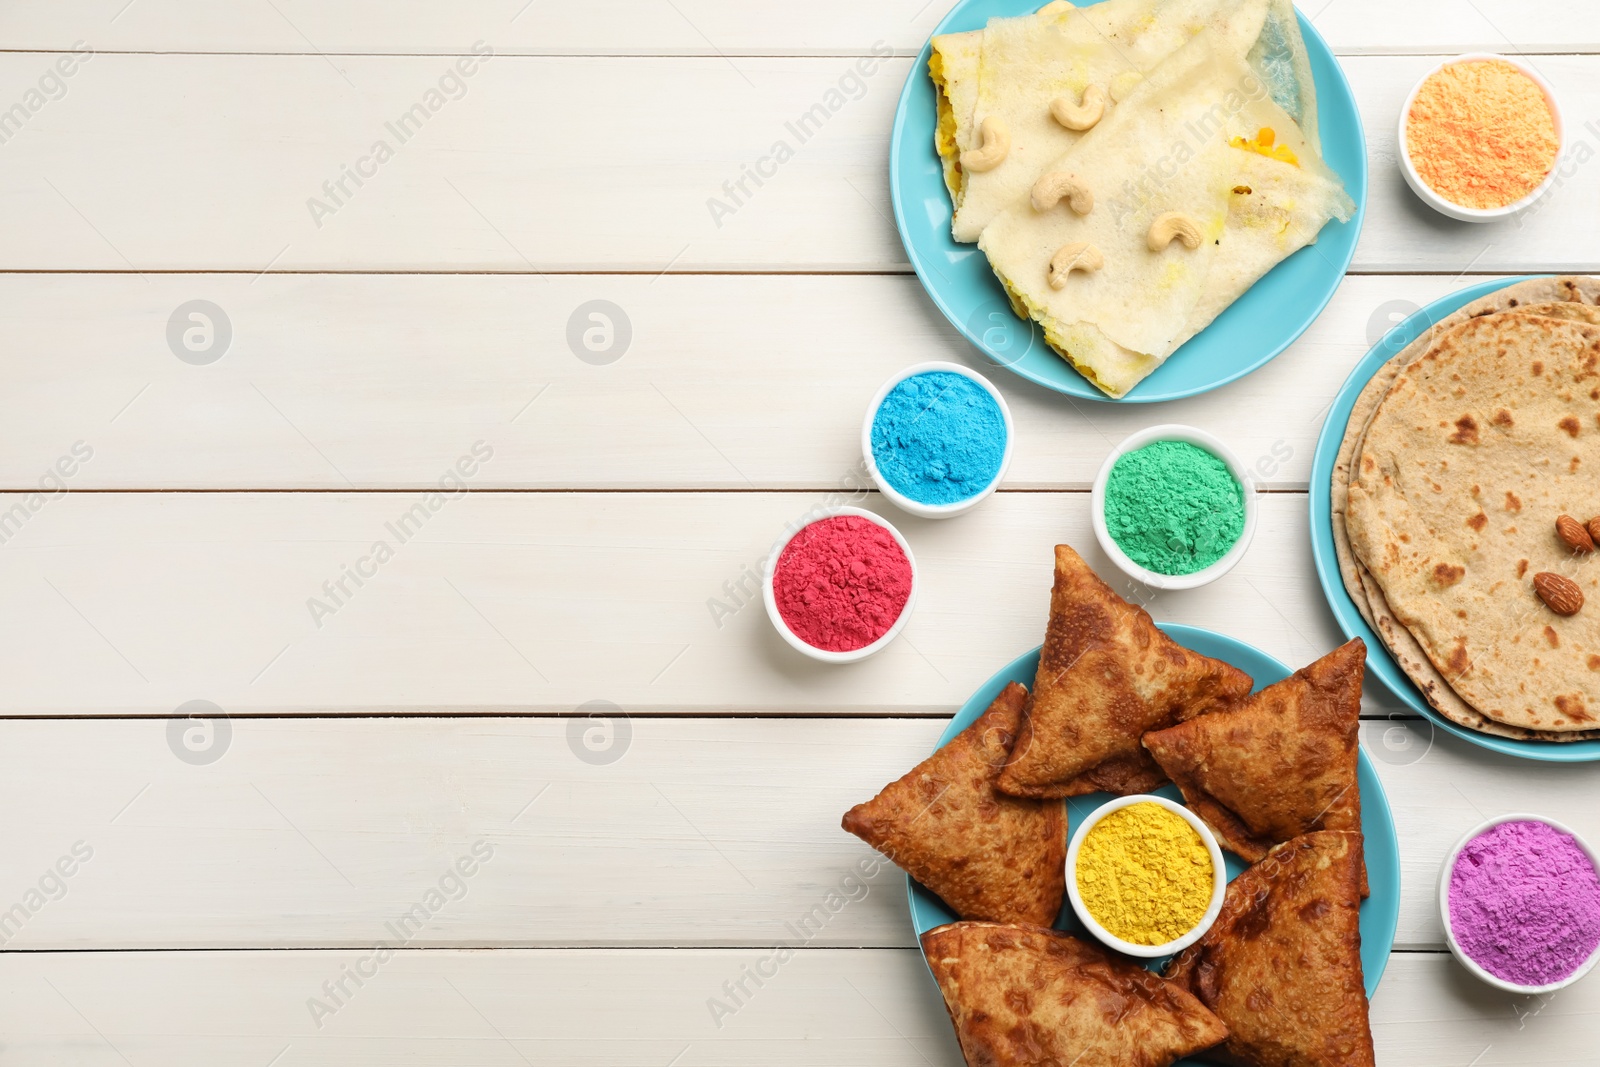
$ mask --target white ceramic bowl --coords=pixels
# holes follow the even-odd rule
[[[1451,218],[1468,222],[1490,222],[1511,217],[1526,209],[1547,192],[1554,183],[1566,145],[1566,136],[1562,113],[1554,91],[1541,75],[1518,57],[1491,53],[1468,53],[1448,58],[1431,68],[1416,84],[1406,98],[1398,119],[1398,155],[1402,172],[1408,184],[1418,197],[1435,210]],[[1407,145],[1407,120],[1416,95],[1424,83],[1438,71],[1455,64],[1483,60],[1500,60],[1512,65],[1529,77],[1543,92],[1552,114],[1558,144],[1556,157],[1550,171],[1540,185],[1523,198],[1503,207],[1491,209],[1479,209],[1462,206],[1446,199],[1427,185],[1417,172],[1411,160]]]
[[[1600,857],[1575,831],[1561,823],[1543,816],[1523,813],[1513,813],[1486,820],[1465,834],[1452,849],[1443,865],[1437,888],[1437,902],[1449,949],[1456,959],[1474,976],[1497,989],[1517,994],[1544,994],[1569,986],[1583,977],[1600,961],[1600,946],[1569,976],[1553,983],[1535,986],[1526,986],[1507,981],[1488,972],[1468,955],[1457,940],[1449,912],[1449,889],[1451,873],[1463,848],[1474,839],[1494,827],[1507,822],[1524,821],[1542,823],[1571,837],[1600,871]]]
[[[1220,848],[1212,831],[1189,809],[1163,797],[1152,795],[1132,795],[1110,801],[1094,811],[1078,827],[1071,837],[1065,861],[1067,892],[1074,911],[1091,933],[1104,944],[1122,953],[1139,958],[1156,958],[1178,952],[1196,942],[1211,928],[1221,911],[1227,884],[1226,868]],[[1077,885],[1076,868],[1080,847],[1088,832],[1104,817],[1121,808],[1144,802],[1154,803],[1181,816],[1199,834],[1211,857],[1214,873],[1213,891],[1208,908],[1197,925],[1182,937],[1161,945],[1141,945],[1123,940],[1105,929],[1084,904]]]
[[[1163,590],[1180,590],[1196,588],[1216,580],[1233,568],[1243,556],[1255,532],[1258,514],[1255,484],[1250,472],[1232,451],[1215,436],[1197,428],[1179,424],[1161,424],[1135,433],[1114,448],[1103,464],[1096,478],[1091,495],[1092,524],[1098,542],[1115,565],[1128,576],[1152,589]],[[1122,456],[1154,442],[1168,440],[1185,442],[1204,449],[1223,461],[1242,487],[1245,516],[1243,529],[1238,540],[1223,556],[1206,568],[1186,575],[1167,575],[1146,569],[1129,558],[1111,536],[1104,517],[1105,490],[1113,467]]]
[[[1005,399],[992,383],[981,375],[959,364],[937,361],[931,361],[913,365],[891,377],[880,387],[868,407],[861,433],[861,443],[866,468],[885,498],[904,511],[921,518],[940,519],[954,517],[972,509],[994,492],[1003,479],[1012,456],[1015,437],[1012,417]],[[999,468],[991,483],[973,495],[949,504],[935,505],[915,501],[894,488],[881,473],[877,465],[872,446],[872,428],[879,409],[890,392],[901,382],[911,377],[931,372],[946,372],[960,375],[978,384],[995,400],[1002,417],[1006,438]]]
[[[769,553],[763,569],[763,599],[767,613],[774,626],[787,643],[807,656],[827,663],[851,663],[873,655],[894,640],[909,618],[916,596],[919,582],[917,566],[909,544],[895,527],[877,515],[855,507],[837,507],[821,511],[783,537]],[[904,553],[911,572],[911,590],[899,616],[886,632],[872,643],[857,649],[841,652],[826,650],[810,645],[793,632],[784,620],[775,600],[774,575],[778,560],[793,538],[813,523],[837,516],[854,516],[866,519],[888,531]]]

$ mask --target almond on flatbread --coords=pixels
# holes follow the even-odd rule
[[[1222,845],[1250,862],[1262,860],[1274,845],[1315,830],[1361,830],[1360,797],[1357,778],[1359,717],[1366,648],[1358,637],[1280,682],[1266,687],[1233,707],[1144,735],[1144,746],[1182,791],[1186,803],[1213,829]]]
[[[980,717],[937,752],[867,802],[853,807],[842,819],[843,828],[879,850],[963,917],[1051,925],[1059,912],[1065,891],[1066,812],[1063,802],[1019,798],[998,793],[995,784],[1012,746],[1029,694],[1024,686],[1012,682]]]
[[[1229,885],[1221,914],[1202,939],[1168,963],[1166,976],[1183,985],[1225,1022],[1230,1036],[1213,1055],[1219,1061],[1248,1067],[1374,1067],[1374,1053],[1360,956],[1359,901],[1360,835],[1341,831],[1318,831],[1279,845],[1262,861],[1244,872]]]
[[[1050,615],[1034,685],[1034,700],[1000,781],[1001,791],[1017,796],[1066,797],[1102,790],[1125,794],[1149,791],[1167,780],[1140,743],[1142,735],[1210,710],[1249,693],[1253,684],[1247,673],[1183,648],[1158,629],[1148,613],[1117,595],[1069,545],[1058,545]]]
[[[935,928],[922,936],[921,947],[942,993],[968,1067],[1041,1067],[1048,1064],[1078,1067],[1165,1067],[1181,1058],[1214,1045],[1227,1036],[1227,1028],[1186,989],[1088,943],[1054,930],[1032,926],[962,922]]]

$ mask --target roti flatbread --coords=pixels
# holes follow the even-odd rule
[[[1227,1036],[1227,1028],[1186,989],[1072,936],[1040,927],[963,922],[937,928],[921,936],[922,948],[941,991],[968,1067],[1162,1067],[1217,1043]]]
[[[1221,914],[1206,935],[1167,964],[1166,976],[1183,985],[1224,1021],[1230,1036],[1211,1057],[1240,1067],[1373,1067],[1375,1061],[1360,953],[1358,874],[1362,838],[1354,833],[1322,830],[1284,843],[1229,884]]]
[[[1012,682],[971,726],[872,799],[851,809],[842,819],[843,828],[875,847],[965,918],[1052,924],[1058,914],[1065,891],[1066,814],[1062,802],[1032,800],[999,794],[994,786],[1014,740],[1028,695],[1025,687]]]
[[[1554,533],[1556,516],[1600,514],[1593,473],[1600,468],[1600,325],[1508,312],[1473,318],[1444,335],[1421,357],[1401,370],[1370,421],[1347,493],[1345,523],[1351,549],[1382,590],[1385,601],[1453,691],[1478,713],[1508,726],[1549,731],[1591,730],[1600,725],[1600,615],[1587,611],[1565,618],[1546,608],[1533,591],[1532,577],[1546,571],[1567,575],[1591,597],[1600,596],[1600,567],[1585,566]]]
[[[1178,785],[1189,807],[1213,829],[1221,844],[1249,862],[1261,861],[1274,845],[1316,830],[1361,831],[1360,794],[1357,778],[1359,717],[1366,646],[1358,637],[1290,676],[1244,699],[1234,708],[1202,716],[1164,730],[1146,734],[1142,742],[1166,774]]]
[[[1471,319],[1506,311],[1594,322],[1600,319],[1600,309],[1593,306],[1600,297],[1600,279],[1585,277],[1534,278],[1514,284],[1471,302],[1442,320],[1381,367],[1358,395],[1336,458],[1331,485],[1331,524],[1337,562],[1346,588],[1360,614],[1385,643],[1394,659],[1439,714],[1458,725],[1489,734],[1521,740],[1573,741],[1600,737],[1600,729],[1553,732],[1510,726],[1485,717],[1457,694],[1428,658],[1410,632],[1395,617],[1379,587],[1350,549],[1345,520],[1352,459],[1360,452],[1372,416],[1402,369],[1426,353],[1439,338]]]
[[[1139,743],[1142,735],[1248,694],[1253,684],[1248,675],[1234,667],[1183,648],[1157,628],[1148,613],[1117,595],[1069,545],[1058,545],[1050,614],[1035,681],[1034,698],[998,784],[1001,791],[1019,796],[1064,797],[1112,787],[1103,781],[1080,779],[1113,760],[1108,772],[1131,776],[1142,760],[1155,767]]]

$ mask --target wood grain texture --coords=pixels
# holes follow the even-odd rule
[[[0,981],[8,993],[0,1007],[10,1061],[22,1065],[72,1063],[95,1067],[156,1062],[178,1065],[249,1064],[406,1064],[473,1067],[558,1063],[589,1067],[724,1067],[755,1062],[789,1065],[826,1063],[854,1067],[959,1067],[962,1061],[936,990],[915,950],[801,950],[758,989],[717,1027],[706,1002],[764,958],[765,952],[716,950],[405,952],[393,957],[358,988],[317,1027],[306,1002],[366,954],[290,951],[261,953],[25,953],[0,955]],[[1372,1006],[1379,1061],[1432,1067],[1550,1065],[1589,1062],[1599,986],[1583,983],[1556,997],[1509,999],[1477,983],[1446,955],[1394,956]]]
[[[506,54],[786,54],[862,54],[878,39],[906,52],[916,52],[951,5],[947,0],[887,0],[871,4],[826,0],[806,5],[746,4],[728,0],[598,0],[580,5],[521,0],[465,0],[461,3],[396,5],[378,0],[287,0],[239,5],[225,14],[201,0],[82,0],[69,6],[44,0],[20,0],[0,12],[0,32],[12,48],[62,49],[83,38],[102,50],[215,52],[350,53],[446,53],[483,37]],[[1312,0],[1300,8],[1338,52],[1446,53],[1474,50],[1576,52],[1600,49],[1600,17],[1587,5],[1572,5],[1552,19],[1547,5],[1510,0],[1440,0],[1426,4],[1387,4],[1377,0]]]
[[[946,723],[936,719],[618,718],[602,708],[605,718],[475,719],[236,719],[184,743],[163,720],[0,721],[0,810],[31,812],[12,824],[0,863],[0,932],[6,949],[362,947],[402,926],[411,947],[766,946],[800,938],[813,947],[912,947],[903,876],[838,826],[840,815],[927,756]],[[1487,817],[1522,810],[1556,813],[1592,840],[1600,826],[1585,800],[1591,776],[1585,767],[1555,766],[1529,777],[1514,760],[1478,750],[1419,722],[1366,721],[1361,734],[1393,808],[1403,859],[1399,949],[1441,951],[1444,945],[1434,895],[1440,865],[1459,836]],[[93,854],[68,877],[48,881],[37,909],[24,899],[54,863],[80,842]]]
[[[907,266],[888,203],[885,138],[911,59],[773,58],[494,57],[459,79],[451,57],[210,56],[104,54],[80,65],[62,98],[46,103],[3,145],[9,169],[0,191],[0,210],[18,222],[0,253],[0,270],[386,270],[536,272],[581,271],[903,271]],[[1600,191],[1600,168],[1589,165],[1600,139],[1582,123],[1600,110],[1600,56],[1551,55],[1537,59],[1570,113],[1574,154],[1558,188],[1521,220],[1483,228],[1444,220],[1407,192],[1393,161],[1394,125],[1407,90],[1435,60],[1424,56],[1356,56],[1344,60],[1370,141],[1372,191],[1355,269],[1451,272],[1583,270],[1596,266],[1600,221],[1581,208]],[[0,100],[23,98],[57,56],[0,53]],[[782,140],[793,154],[758,184],[742,176]],[[806,131],[790,127],[819,102],[825,118]],[[426,102],[415,130],[389,128]],[[537,139],[526,134],[530,114],[541,115]],[[343,168],[362,170],[359,186]]]
[[[1341,641],[1312,572],[1304,495],[1263,494],[1254,545],[1235,571],[1203,589],[1152,597],[1116,574],[1094,545],[1085,494],[1002,493],[956,521],[916,520],[888,510],[912,546],[920,568],[918,599],[903,634],[884,652],[844,669],[807,659],[781,642],[754,593],[762,560],[782,531],[834,497],[824,494],[473,494],[450,497],[415,494],[70,494],[47,499],[0,548],[0,654],[7,681],[0,707],[4,714],[168,715],[186,700],[209,699],[231,713],[374,711],[400,714],[486,710],[570,712],[591,699],[608,699],[631,711],[731,710],[874,715],[953,710],[988,675],[1042,639],[1055,543],[1065,540],[1158,617],[1219,629],[1291,661],[1308,661]],[[369,572],[359,587],[344,568]],[[393,554],[379,565],[379,541]]]
[[[477,488],[829,490],[860,483],[860,429],[866,407],[881,382],[914,361],[957,360],[988,374],[1006,396],[1017,425],[1007,488],[1088,489],[1111,445],[1156,420],[1207,428],[1229,442],[1265,488],[1304,490],[1324,413],[1349,371],[1393,318],[1466,283],[1452,275],[1350,276],[1303,337],[1265,368],[1221,390],[1156,407],[1078,401],[1033,385],[989,363],[948,324],[911,276],[672,275],[665,276],[299,275],[0,275],[0,325],[12,342],[0,354],[0,489],[30,489],[79,440],[95,452],[67,481],[75,489],[419,488],[433,485],[476,439],[491,442],[495,455],[471,480]],[[176,357],[165,339],[169,320],[181,304],[209,299],[227,316],[232,340],[217,362],[194,366]],[[620,307],[630,338],[611,363],[568,340],[569,323],[594,328],[583,309],[597,299]]]

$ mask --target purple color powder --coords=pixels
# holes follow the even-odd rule
[[[1541,822],[1513,821],[1496,825],[1472,840],[1460,851],[1450,875],[1448,902],[1451,925],[1460,948],[1487,972],[1510,983],[1538,987],[1564,979],[1586,962],[1600,944],[1600,878],[1591,859],[1571,836]]]

